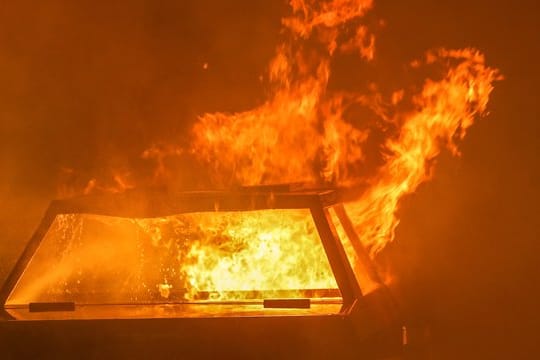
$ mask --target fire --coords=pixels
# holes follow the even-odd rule
[[[337,285],[309,209],[281,209],[235,212],[206,212],[190,213],[158,218],[122,218],[84,214],[58,215],[40,246],[40,250],[10,297],[9,304],[21,304],[37,301],[72,301],[83,304],[138,301],[146,303],[158,301],[191,302],[206,300],[259,300],[278,297],[339,297]],[[56,260],[54,271],[49,271],[51,258]]]
[[[344,102],[363,102],[365,98],[351,93],[352,99],[341,94],[328,94],[327,88],[330,75],[331,59],[338,46],[338,38],[342,43],[339,51],[348,52],[357,50],[362,57],[372,59],[374,39],[365,26],[359,26],[347,36],[339,32],[340,27],[362,16],[372,5],[371,1],[335,0],[321,3],[310,1],[291,1],[293,16],[283,19],[284,28],[289,31],[289,36],[277,47],[276,54],[269,64],[268,78],[272,93],[269,99],[261,106],[253,110],[234,114],[215,113],[202,115],[193,128],[192,154],[210,167],[213,182],[219,186],[228,185],[235,182],[247,185],[266,183],[303,181],[317,183],[331,178],[338,173],[345,177],[348,169],[362,160],[361,144],[366,140],[367,134],[343,120]],[[320,50],[314,50],[305,43],[313,36],[323,46]],[[316,169],[316,162],[322,162],[323,171]]]
[[[424,68],[437,69],[437,74],[425,80],[420,88],[403,86],[385,94],[374,83],[367,93],[340,90],[329,87],[335,58],[344,54],[369,62],[376,61],[375,36],[363,20],[374,4],[372,0],[290,0],[291,13],[282,20],[283,38],[266,70],[267,100],[254,109],[235,113],[209,113],[201,115],[193,126],[189,149],[173,145],[149,148],[142,156],[157,163],[153,180],[174,183],[163,159],[173,156],[191,156],[207,170],[211,186],[226,188],[236,185],[252,185],[291,182],[309,182],[325,186],[353,188],[355,195],[348,199],[346,207],[360,240],[373,256],[393,240],[399,220],[396,216],[401,200],[432,177],[434,159],[446,149],[459,156],[458,144],[477,117],[485,114],[494,82],[501,78],[497,70],[487,66],[483,54],[474,49],[428,51],[423,60],[412,61],[407,70],[411,72]],[[251,218],[241,215],[215,213],[213,218],[185,215],[183,226],[199,225],[202,235],[189,249],[175,249],[178,259],[177,270],[183,273],[194,291],[213,289],[219,293],[218,298],[227,298],[226,292],[247,290],[304,289],[308,284],[323,288],[335,288],[329,268],[313,251],[317,242],[309,235],[302,235],[284,221],[283,213],[268,211]],[[161,231],[169,219],[136,220],[154,240],[156,246],[170,246]],[[377,129],[384,137],[378,148],[380,160],[374,168],[367,165],[366,157],[374,138],[373,129]],[[316,266],[315,277],[302,277],[288,267],[289,259]],[[349,110],[359,105],[371,109],[377,118],[373,120],[351,117]],[[179,287],[169,278],[160,280],[166,294]],[[276,265],[281,269],[271,281],[261,282],[261,277],[271,272]],[[123,189],[135,186],[121,178],[115,179],[116,186]],[[219,241],[224,237],[233,241],[226,246]],[[87,192],[98,188],[95,182],[87,187]],[[249,267],[249,261],[255,261],[261,266]],[[285,249],[283,239],[293,239]],[[310,227],[306,234],[314,234]]]
[[[497,71],[484,66],[484,56],[472,48],[458,51],[441,50],[428,53],[426,62],[444,61],[447,65],[456,60],[457,65],[449,66],[444,78],[439,81],[427,80],[421,93],[414,96],[413,100],[416,110],[406,114],[399,114],[397,120],[402,123],[399,136],[386,142],[385,147],[389,152],[385,162],[371,181],[371,185],[360,198],[349,203],[347,207],[363,242],[375,253],[381,249],[394,238],[394,231],[399,222],[395,215],[400,201],[404,196],[415,191],[420,184],[430,178],[430,163],[446,146],[455,154],[459,154],[455,139],[463,139],[468,128],[473,124],[475,116],[484,113],[492,90],[492,82],[499,77]]]
[[[259,297],[263,294],[268,295],[278,290],[283,295],[292,297],[306,289],[337,289],[336,284],[323,250],[309,210],[265,210],[263,211],[203,213],[190,213],[162,219],[140,219],[136,222],[153,240],[154,248],[169,248],[177,245],[175,266],[178,270],[175,281],[182,278],[183,284],[178,286],[189,290],[183,297],[193,300],[202,292],[207,293],[213,299],[226,300]],[[175,236],[163,234],[166,228],[173,229]],[[302,253],[303,257],[298,257],[297,253]],[[249,293],[255,291],[259,294]]]
[[[332,59],[339,53],[355,51],[360,58],[372,61],[375,55],[375,39],[360,19],[373,5],[372,1],[354,0],[339,0],[320,2],[291,0],[292,16],[282,20],[288,35],[279,46],[268,70],[271,95],[265,103],[255,109],[233,114],[215,113],[202,115],[193,128],[192,153],[210,168],[214,183],[219,185],[306,181],[340,187],[356,187],[362,190],[360,195],[350,199],[347,208],[363,243],[374,255],[393,239],[398,220],[396,214],[401,199],[431,177],[433,160],[445,148],[458,155],[457,140],[462,139],[477,116],[485,114],[493,82],[501,78],[498,71],[485,65],[484,55],[474,49],[450,50],[443,49],[428,52],[424,60],[411,63],[410,70],[431,66],[439,68],[438,78],[425,80],[422,90],[416,93],[406,89],[396,89],[386,101],[375,85],[371,94],[349,93],[328,89]],[[380,167],[366,174],[365,154],[370,132],[360,125],[364,119],[345,119],[344,114],[356,104],[370,107],[392,131],[387,131],[386,140],[379,146],[383,155]]]

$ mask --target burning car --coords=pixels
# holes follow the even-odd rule
[[[291,185],[243,188],[232,191],[201,191],[172,193],[160,190],[135,190],[117,194],[93,195],[52,202],[38,228],[8,278],[0,295],[4,321],[0,322],[0,344],[13,357],[51,354],[73,357],[129,356],[138,357],[172,356],[186,358],[355,358],[359,356],[378,357],[400,354],[403,343],[403,324],[391,295],[380,280],[347,215],[337,190],[296,188]]]

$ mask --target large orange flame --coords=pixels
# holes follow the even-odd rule
[[[272,89],[271,96],[263,105],[253,110],[234,114],[215,113],[202,115],[193,130],[194,137],[192,151],[201,160],[211,167],[214,183],[222,185],[238,182],[246,185],[277,182],[302,181],[318,182],[329,179],[338,174],[346,178],[347,170],[362,158],[361,145],[366,138],[366,133],[345,122],[342,117],[344,95],[327,93],[331,59],[337,49],[348,52],[358,50],[359,55],[370,60],[373,56],[374,39],[363,25],[357,25],[355,29],[344,34],[341,27],[364,14],[373,4],[368,0],[336,0],[328,2],[302,1],[292,0],[293,15],[283,20],[284,28],[289,30],[287,38],[277,47],[276,56],[271,60],[268,70],[269,85]],[[364,99],[357,94],[350,94],[357,102]]]
[[[369,185],[358,198],[352,200],[347,206],[363,242],[374,254],[393,239],[398,220],[395,215],[401,199],[430,177],[432,161],[444,147],[458,155],[456,140],[463,138],[477,115],[481,115],[485,112],[494,81],[499,78],[498,72],[486,66],[483,55],[475,49],[429,51],[423,61],[414,61],[410,69],[436,64],[443,70],[439,80],[427,79],[420,93],[407,94],[411,100],[407,112],[397,111],[406,94],[404,90],[396,90],[385,106],[395,111],[379,110],[382,94],[370,95],[330,91],[327,84],[331,75],[331,61],[336,53],[355,51],[362,59],[373,60],[375,39],[360,20],[372,5],[372,1],[362,0],[305,1],[290,0],[293,14],[282,21],[288,35],[279,46],[268,70],[271,95],[265,103],[252,110],[234,114],[214,113],[202,115],[193,128],[192,152],[211,169],[214,182],[219,185],[306,181],[342,186]],[[390,112],[395,115],[384,119],[398,128],[397,136],[389,136],[382,146],[384,153],[383,164],[370,176],[358,176],[358,170],[362,168],[368,131],[354,126],[356,119],[346,121],[343,115],[350,106],[359,103],[371,107],[383,117]]]
[[[437,68],[438,73],[424,81],[420,89],[398,88],[385,95],[374,84],[367,93],[341,90],[329,87],[335,58],[343,53],[370,62],[375,60],[375,38],[362,18],[373,6],[372,0],[290,0],[291,14],[283,18],[283,38],[267,68],[266,81],[269,91],[267,100],[254,109],[236,113],[209,113],[201,115],[192,129],[190,147],[182,149],[174,145],[153,146],[143,153],[143,158],[155,161],[157,165],[154,180],[162,181],[170,176],[164,159],[174,156],[191,156],[207,169],[213,185],[219,187],[304,181],[318,184],[355,189],[346,206],[360,239],[373,256],[394,239],[394,233],[399,221],[396,215],[401,199],[431,177],[434,160],[445,148],[458,156],[458,140],[462,139],[476,118],[485,113],[494,82],[500,78],[498,71],[485,65],[484,55],[474,49],[450,50],[442,49],[428,52],[423,59],[412,62],[408,68],[410,72],[426,68]],[[263,227],[257,230],[258,241],[246,236],[232,240],[242,242],[242,250],[220,257],[219,244],[201,242],[192,245],[183,270],[188,273],[193,289],[242,290],[244,284],[261,289],[285,286],[287,280],[270,284],[260,284],[258,274],[236,275],[248,272],[238,264],[246,263],[246,258],[259,256],[269,239],[278,239],[277,233],[289,228],[278,224],[270,211]],[[350,117],[350,109],[359,105],[369,108],[389,130],[381,129],[384,138],[379,145],[380,159],[375,166],[367,166],[366,158],[373,149],[371,128],[365,125],[366,119]],[[129,176],[116,176],[112,189],[116,191],[136,186],[127,180]],[[238,233],[238,225],[246,225],[238,218],[231,220],[227,233]],[[279,250],[295,258],[307,251],[293,248]],[[93,180],[85,190],[109,189]],[[327,270],[319,280],[326,288],[332,278]],[[243,270],[228,272],[224,280],[223,268]],[[301,242],[309,248],[310,241]]]
[[[419,185],[430,178],[430,162],[439,154],[443,147],[447,147],[455,154],[459,154],[455,140],[463,138],[468,128],[473,124],[475,116],[484,113],[492,90],[492,82],[498,78],[497,71],[484,66],[484,56],[474,49],[466,49],[455,51],[441,50],[427,54],[426,62],[430,63],[440,61],[447,65],[446,75],[439,81],[427,80],[420,94],[414,95],[413,102],[416,109],[409,113],[397,115],[403,123],[397,138],[388,139],[385,145],[389,152],[384,163],[373,178],[370,186],[362,196],[347,206],[362,240],[371,248],[374,254],[394,238],[394,231],[399,222],[395,215],[400,201],[403,196],[415,191]]]

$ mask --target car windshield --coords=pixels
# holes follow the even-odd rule
[[[57,215],[6,302],[6,307],[39,302],[72,302],[78,305],[137,304],[175,304],[263,302],[268,299],[340,299],[341,297],[309,209],[207,212],[189,213],[157,218],[130,218],[83,214],[67,214]]]

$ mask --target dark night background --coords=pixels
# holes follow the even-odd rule
[[[0,2],[0,276],[2,283],[56,192],[60,167],[72,167],[84,174],[99,174],[104,168],[133,166],[141,151],[156,141],[182,138],[197,114],[210,111],[233,111],[247,109],[263,100],[265,93],[259,79],[279,38],[280,17],[288,9],[283,1],[183,1],[117,0],[105,2],[54,0]],[[461,145],[462,157],[457,159],[442,153],[433,179],[404,201],[396,240],[380,258],[391,264],[400,280],[396,290],[409,321],[431,327],[433,359],[534,359],[540,355],[539,266],[539,229],[540,137],[539,105],[540,5],[532,0],[513,3],[482,0],[428,1],[377,1],[375,13],[388,24],[378,35],[379,58],[388,69],[399,67],[434,47],[476,47],[486,53],[488,64],[500,69],[506,80],[497,83],[489,105],[490,115],[476,122]]]

